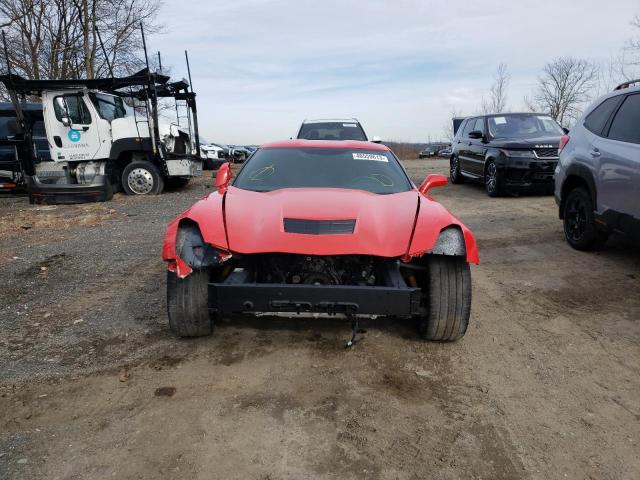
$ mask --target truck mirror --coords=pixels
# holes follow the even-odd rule
[[[66,127],[71,127],[72,124],[68,110],[64,97],[55,97],[56,110],[61,114],[61,120],[62,124]]]
[[[372,143],[381,143],[382,141],[382,139],[378,136],[373,136],[372,139]]]

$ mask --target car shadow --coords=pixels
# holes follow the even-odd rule
[[[250,315],[225,315],[217,324],[218,328],[232,327],[237,328],[247,328],[265,331],[287,331],[314,335],[318,333],[327,334],[351,334],[351,322],[345,318],[335,317],[286,317],[267,315],[256,316]],[[406,339],[415,339],[419,338],[416,319],[410,319],[387,317],[380,317],[375,319],[365,318],[358,319],[358,328],[367,332],[379,331],[391,336]]]

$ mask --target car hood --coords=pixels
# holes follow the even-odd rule
[[[398,257],[406,254],[414,227],[420,194],[415,190],[393,194],[381,195],[359,190],[320,188],[305,188],[283,189],[267,192],[256,192],[230,187],[226,193],[224,204],[224,215],[229,251],[246,254],[276,252],[317,255],[360,254],[388,257]],[[339,221],[341,225],[349,225],[350,220],[355,222],[352,233],[323,233],[323,228],[318,229],[318,225],[331,225],[331,221]],[[309,228],[317,233],[292,233],[301,228]],[[291,228],[289,220],[285,229],[285,219],[293,220],[298,228]]]
[[[490,142],[491,146],[498,148],[513,149],[523,149],[546,148],[558,148],[561,136],[546,136],[542,137],[522,139],[517,139],[495,138]]]

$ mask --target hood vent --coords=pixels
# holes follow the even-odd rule
[[[298,219],[284,218],[284,231],[288,233],[292,233],[314,235],[353,234],[354,231],[356,220],[314,220]]]

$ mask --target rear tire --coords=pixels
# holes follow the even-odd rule
[[[164,189],[164,179],[155,165],[149,161],[143,160],[134,160],[125,166],[122,173],[122,187],[126,194],[131,195],[156,195],[161,193]]]
[[[175,334],[181,337],[194,337],[210,335],[213,330],[213,321],[208,308],[208,293],[209,269],[193,270],[185,279],[180,279],[175,272],[167,271],[167,305],[170,329]]]
[[[598,231],[595,225],[594,209],[593,202],[589,193],[585,188],[579,187],[574,189],[569,192],[564,203],[563,222],[565,237],[571,247],[578,250],[593,250],[601,248],[607,240],[607,233]]]
[[[450,161],[450,180],[452,184],[459,184],[464,183],[464,178],[460,172],[459,158],[453,156]]]
[[[427,340],[438,341],[455,341],[464,336],[468,326],[470,314],[472,294],[470,268],[464,257],[430,255],[427,260],[428,271],[423,288],[423,295],[427,303],[427,315],[419,319],[419,329],[422,337]]]

